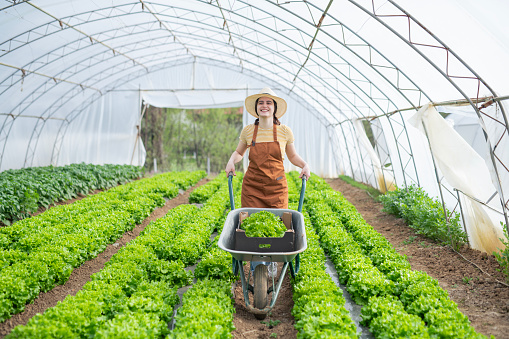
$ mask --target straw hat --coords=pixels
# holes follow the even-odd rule
[[[277,106],[276,116],[279,120],[286,112],[287,108],[287,104],[285,100],[279,97],[269,88],[265,86],[260,92],[260,93],[249,96],[245,99],[245,106],[248,112],[254,117],[258,118],[255,107],[257,99],[261,97],[267,97],[271,98],[276,102]]]

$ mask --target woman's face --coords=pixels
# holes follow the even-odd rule
[[[258,99],[257,108],[257,112],[260,117],[272,117],[274,112],[274,100],[268,97],[261,97]]]

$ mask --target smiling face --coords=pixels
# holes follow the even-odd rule
[[[262,117],[272,117],[274,112],[275,107],[273,99],[272,99],[268,97],[260,97],[257,102],[256,106],[256,110],[259,116]]]

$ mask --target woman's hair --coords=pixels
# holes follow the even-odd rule
[[[273,99],[272,98],[274,105],[273,122],[274,124],[279,125],[281,124],[277,117],[276,118],[277,108],[277,102]],[[259,98],[255,100],[255,111],[257,115],[259,115],[257,111],[257,107]],[[259,123],[259,119],[258,117],[255,121],[255,125],[258,125]]]

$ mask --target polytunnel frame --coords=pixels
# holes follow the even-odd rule
[[[480,122],[482,120],[482,114],[502,124],[503,123],[481,111],[498,100],[498,96],[492,88],[463,60],[449,47],[415,18],[392,0],[385,0],[394,6],[400,13],[393,14],[389,15],[385,14],[377,14],[375,6],[375,0],[371,0],[371,9],[367,9],[354,0],[347,0],[370,16],[389,30],[410,47],[439,72],[443,77],[447,79],[456,90],[463,96],[465,100],[474,110]],[[497,182],[495,187],[500,199],[502,210],[506,224],[505,231],[509,238],[509,226],[508,205],[509,201],[505,199],[495,158],[497,158],[503,167],[509,172],[509,168],[495,155],[495,149],[492,145],[485,129],[483,128],[483,135],[488,146],[493,169],[495,171]],[[421,46],[433,48],[439,48],[447,51],[446,55],[445,70],[426,56],[417,46]],[[397,31],[381,18],[388,18],[389,17],[406,17],[408,21],[408,39]],[[411,24],[412,22],[422,29],[424,33],[437,42],[437,45],[421,44],[411,40]],[[454,80],[456,78],[469,79],[477,81],[477,92],[474,100],[470,98],[464,91]],[[455,59],[467,69],[470,74],[466,75],[450,75],[448,67],[450,63],[449,59],[450,57]],[[439,176],[434,157],[431,151],[434,167],[440,193],[445,216],[448,222],[450,217],[447,213],[443,196],[442,187],[447,188],[442,184],[442,180]],[[509,138],[509,125],[507,115],[503,105],[499,105],[504,121],[505,132],[500,136],[499,143],[506,132]],[[481,83],[493,96],[489,98],[480,98],[479,95]],[[478,103],[485,102],[479,108],[474,102]],[[458,198],[457,201],[461,210],[461,199]],[[483,205],[487,206],[488,202],[482,202]]]
[[[31,148],[34,152],[36,147],[36,146],[34,147],[29,147],[29,151]],[[44,55],[40,57],[38,59],[46,57],[46,55]],[[74,41],[73,41],[68,44],[72,44],[76,42]],[[124,47],[126,45],[117,47],[118,48]],[[48,54],[53,52],[55,50],[48,52]],[[51,61],[53,62],[59,59],[55,59]],[[47,120],[42,120],[45,121],[42,123],[44,126],[44,123]],[[80,41],[84,39],[79,39],[75,41],[80,40]],[[84,13],[81,13],[77,15],[81,15]],[[62,73],[66,71],[67,70],[63,70]],[[41,26],[34,28],[37,29]],[[65,100],[60,100],[63,102],[66,100],[64,99]],[[343,83],[344,85],[348,87],[347,85]],[[34,134],[35,133],[32,133],[32,137]],[[101,52],[97,53],[100,54],[101,54]],[[41,132],[37,133],[39,135],[40,133]],[[123,14],[121,15],[125,15],[127,14]],[[147,23],[143,23],[141,24],[145,24]],[[80,33],[84,33],[80,31]],[[87,37],[91,37],[89,36],[87,35]],[[102,43],[103,45],[105,44],[103,43]],[[131,52],[133,51],[132,49]],[[338,107],[337,109],[339,110]],[[47,25],[46,23],[45,25]],[[34,62],[33,60],[32,62]],[[71,67],[73,67],[72,65]],[[41,86],[43,86],[42,84]],[[27,157],[28,159],[28,156]]]
[[[386,81],[410,104],[415,107],[409,98],[404,93],[404,91],[418,91],[420,94],[420,98],[423,95],[430,100],[426,93],[421,89],[402,71],[398,68],[388,59],[373,46],[355,32],[341,22],[330,15],[328,16],[336,21],[343,31],[345,29],[362,41],[366,44],[370,51],[374,51],[392,66],[398,76],[398,80],[400,74],[417,88],[415,89],[410,89],[400,88],[399,84],[395,84],[379,71],[371,61],[365,59],[352,49],[344,39],[344,32],[343,35],[343,41],[338,40],[336,37],[321,29],[321,25],[329,8],[333,1],[334,0],[330,0],[326,9],[323,13],[319,23],[315,25],[317,28],[317,32],[313,38],[308,48],[309,52],[308,57],[304,63],[305,65],[311,54],[313,45],[319,30],[350,51],[355,56],[361,60],[373,70],[382,78]],[[388,120],[391,128],[396,145],[396,149],[398,153],[398,157],[403,173],[403,179],[406,187],[407,186],[406,177],[409,175],[405,172],[407,166],[403,166],[399,145],[403,146],[394,132],[391,120]],[[404,119],[401,116],[403,124],[406,138],[410,152],[407,153],[412,161],[417,179],[417,183],[419,183],[418,174],[413,156],[412,148],[409,139]],[[287,12],[310,25],[314,25],[302,17],[290,11],[278,3],[271,2],[270,0],[266,0],[273,5],[276,5],[282,8]],[[384,111],[372,97],[371,95],[367,95],[351,78],[347,77],[361,92],[371,99],[371,100],[382,112]],[[383,94],[388,102],[392,103],[388,96],[377,86],[372,81],[367,78],[364,79],[370,84],[370,88],[375,87],[379,92]],[[331,50],[328,46],[324,44],[328,51],[330,50],[346,63],[350,67],[357,71],[359,75],[364,76],[360,71],[338,54]],[[249,4],[242,0],[238,0],[248,6],[254,7],[263,12],[270,15],[269,12]],[[321,11],[323,11],[312,3],[304,1],[307,6],[311,6]],[[363,103],[365,101],[358,96],[356,92],[352,91],[355,97],[358,97]],[[352,170],[352,175],[355,177],[352,164],[350,163]],[[385,183],[385,177],[383,169],[381,169],[383,177]],[[345,121],[353,122],[347,116]],[[371,111],[373,106],[366,105]],[[296,27],[283,20],[282,21],[291,26]],[[336,67],[332,67],[337,71],[342,74]],[[343,126],[340,126],[343,134],[344,134]],[[376,150],[379,157],[380,157],[378,150]],[[321,57],[317,56],[319,59],[323,60]],[[341,121],[336,124],[341,125]],[[393,104],[394,108],[398,106]],[[345,139],[345,144],[348,145],[348,144]],[[332,65],[330,61],[328,65]],[[350,90],[352,89],[348,86],[347,86]]]
[[[374,5],[374,1],[372,0],[373,7],[371,12],[360,5],[356,1],[350,0],[349,1],[358,7],[363,10],[372,17],[389,29],[397,36],[404,41],[425,59],[429,63],[436,69],[464,96],[466,100],[474,109],[480,120],[482,121],[481,117],[481,113],[490,116],[480,110],[484,107],[479,108],[472,102],[475,100],[471,100],[462,90],[459,85],[455,84],[452,78],[456,77],[448,74],[447,71],[445,72],[422,53],[415,47],[416,43],[412,42],[409,38],[408,40],[398,33],[382,20],[383,15],[377,15]],[[487,87],[493,95],[491,102],[496,101],[497,96],[481,78],[477,76],[473,70],[460,59],[456,55],[452,50],[446,46],[422,25],[419,23],[412,17],[391,0],[388,1],[404,14],[398,16],[405,16],[410,20],[416,23],[421,27],[431,36],[443,46],[439,48],[443,48],[447,51],[447,55],[449,58],[449,52],[469,70],[475,75],[471,79],[477,80],[480,86],[481,83]],[[495,159],[496,155],[493,148],[490,143],[485,131],[483,130],[486,141],[489,146],[491,159],[495,169],[497,178],[499,181],[500,179]],[[499,194],[501,199],[502,207],[507,225],[507,208],[504,196],[502,190],[500,189]],[[506,131],[509,131],[508,127],[507,118],[503,105],[499,106],[503,114]],[[439,184],[439,189],[442,189],[441,179],[437,175],[437,180]],[[222,13],[222,9],[218,1],[217,3],[222,15],[226,24],[226,19]],[[475,102],[481,102],[479,97],[479,90]],[[382,114],[387,117],[389,122],[391,121],[389,114]],[[405,179],[405,171],[403,166],[402,169],[404,174],[403,176]],[[402,110],[396,110],[400,115]],[[17,3],[13,2],[13,6],[21,3]],[[20,69],[23,73],[25,75],[24,69]],[[357,93],[352,91],[353,95],[357,95]],[[503,133],[499,142],[504,137]],[[83,86],[81,83],[80,86],[83,91]],[[398,139],[395,137],[396,143],[398,143]],[[30,4],[28,1],[22,1],[22,3],[27,2]],[[318,27],[318,30],[325,32]],[[311,45],[309,49],[311,55]],[[351,90],[350,86],[345,86],[348,88]],[[507,167],[502,163],[502,164],[507,170]],[[239,58],[242,63],[242,59],[239,56]],[[273,2],[267,1],[269,2],[275,5]],[[399,156],[400,162],[401,160],[401,156]],[[56,19],[57,20],[62,24],[60,20]],[[375,70],[375,67],[370,66]],[[413,104],[413,109],[416,109]],[[231,38],[231,32],[229,32],[230,36]],[[416,175],[418,179],[417,170]],[[89,36],[90,40],[93,39]],[[367,106],[371,109],[370,105]],[[143,1],[139,1],[143,4]],[[409,32],[410,30],[410,24],[409,26]],[[433,47],[439,47],[438,45]],[[114,49],[112,53],[115,53]],[[404,121],[403,117],[402,119],[403,123]],[[157,20],[161,23],[159,19]],[[500,188],[500,183],[498,188]],[[496,158],[500,161],[500,159]],[[233,40],[232,43],[233,46]],[[406,133],[406,127],[405,130]],[[415,167],[415,161],[414,164]]]
[[[74,115],[63,121],[59,130],[59,134],[60,144],[54,147],[57,151],[52,154],[52,160],[56,161],[56,159],[60,150],[62,141],[67,129],[70,124],[86,107],[99,98],[97,96],[93,98],[89,98],[89,102],[83,102],[81,109],[73,111]],[[157,69],[164,69],[188,64],[195,63],[197,58],[193,57],[190,57],[186,60],[180,59],[160,65],[162,64],[156,65]],[[292,98],[304,106],[307,106],[310,111],[318,120],[325,119],[314,107],[305,101],[299,96]],[[200,58],[200,61],[204,64],[216,66],[219,64],[223,64],[230,69],[240,66],[212,59]],[[253,71],[244,69],[243,72],[249,72],[251,77],[258,79],[257,80],[272,83],[273,88],[282,87],[277,81],[263,79],[263,76]],[[136,75],[132,73],[113,81],[116,83],[123,83],[127,77],[131,80],[138,77],[143,76],[142,71],[138,71]],[[105,91],[108,92],[124,91],[138,92],[141,99],[141,93],[144,89],[111,89]],[[335,134],[331,134],[325,123],[321,123],[327,129],[329,141],[337,135]],[[160,89],[160,91],[186,91],[186,89],[178,90],[172,90]],[[337,143],[331,142],[333,149],[335,149]],[[338,159],[334,158],[334,162],[338,168]],[[249,91],[249,88],[244,89]],[[284,88],[288,91],[290,89]],[[136,145],[133,151],[135,151]],[[112,87],[115,88],[114,84]]]
[[[87,36],[90,39],[91,43],[93,38],[89,35],[66,23],[64,22],[63,24],[62,20],[55,17],[36,6],[29,3],[31,5],[37,9],[41,11],[55,19],[59,21],[61,28],[65,24],[68,27],[72,28],[76,30],[82,34]],[[160,27],[164,25],[166,29],[166,30],[171,31],[169,32],[173,34],[175,41],[175,35],[171,30],[167,28],[165,23],[161,22],[161,21],[148,6],[144,4],[145,3],[141,0],[139,1],[142,3],[142,7],[145,6],[150,12],[158,21],[160,23]],[[351,78],[341,72],[336,68],[334,66],[334,69],[340,73],[346,78],[353,84],[362,92],[369,98],[372,100],[371,96],[366,93],[353,82]],[[350,48],[346,43],[341,44],[343,45],[347,48],[354,54],[358,57],[360,57],[357,53]],[[369,79],[365,78],[368,83],[369,81],[370,85],[370,86],[374,86],[381,93],[383,93],[383,91],[371,82]],[[221,7],[218,2],[218,7],[221,11],[222,17],[225,21],[226,26],[229,27],[228,26]],[[112,50],[114,55],[115,55],[115,49],[112,48],[106,45],[101,41],[94,39],[94,40],[99,42],[107,47],[111,50]],[[97,11],[95,10],[93,11],[92,11],[80,13],[73,15],[73,17],[83,15],[89,13]],[[411,80],[398,69],[393,65],[396,70],[398,74],[400,73],[404,75],[406,79],[407,79],[412,83],[413,83]],[[46,26],[51,25],[51,23],[47,23],[33,29],[34,30],[38,29],[42,26]],[[357,69],[347,62],[348,66],[353,68],[361,75],[363,74],[357,70]],[[374,101],[372,102],[382,111],[385,111]],[[371,106],[369,105],[361,98],[360,100],[364,102],[369,109],[371,110]],[[404,96],[401,89],[396,86],[392,85],[401,93]],[[130,11],[132,12],[122,14],[116,16],[121,16],[131,14],[134,12]],[[160,6],[164,6],[173,8],[177,8],[175,6],[170,6],[158,4]],[[348,28],[342,24],[340,23],[342,27],[346,28],[350,31],[355,34],[355,33]],[[349,86],[342,81],[341,82],[345,87],[350,88],[350,86]],[[400,144],[399,140],[394,136],[397,145]],[[33,158],[33,153],[32,156],[27,155],[26,158],[26,163],[28,158]],[[401,166],[404,173],[405,171],[405,167],[401,162]],[[350,103],[349,107],[355,107],[355,103]],[[189,52],[189,48],[185,46],[185,44],[181,43],[184,47],[186,47],[186,51]],[[360,98],[357,94],[356,92],[352,91],[352,94]],[[31,148],[30,146],[29,149],[32,149],[32,153],[36,152],[35,151],[35,147]],[[102,8],[97,10],[98,11],[102,11],[108,9],[106,8]],[[403,176],[403,177],[405,181],[405,186],[406,184],[406,177],[405,172]],[[306,22],[304,18],[297,16],[299,19]],[[191,12],[190,10],[181,8],[178,8],[179,9]],[[201,12],[199,13],[211,16],[210,14]],[[309,60],[309,56],[311,53],[311,48],[309,48],[310,52],[306,61],[306,63],[308,58]],[[391,102],[391,100],[385,95],[387,101]],[[142,65],[146,70],[148,68],[147,67],[140,63],[138,64]],[[143,25],[148,24],[144,22],[137,25]],[[160,14],[158,15],[168,16],[168,14]],[[326,62],[323,58],[319,57],[322,61]],[[383,78],[385,78],[382,74],[377,71]],[[331,37],[340,43],[335,37]],[[247,17],[241,16],[245,19],[249,19]],[[132,61],[135,62],[132,58],[128,58]],[[265,11],[263,11],[269,15],[271,14]],[[230,39],[231,37],[231,32],[229,31]],[[99,34],[103,34],[105,32],[99,32]],[[399,152],[399,147],[397,146],[398,154]],[[133,4],[126,4],[127,7],[127,5],[131,6]],[[410,156],[412,159],[411,151],[410,153],[409,152]],[[292,25],[290,23],[286,22],[288,25]],[[77,39],[76,41],[80,40],[80,41],[84,39]],[[372,65],[369,66],[371,67],[376,70]],[[325,11],[322,17],[323,18],[325,14]],[[53,33],[58,32],[58,30],[53,32]],[[256,8],[260,11],[262,9]],[[312,23],[308,22],[307,23],[311,25],[311,24]],[[246,4],[246,5],[251,6],[250,4]],[[362,39],[359,35],[358,38]],[[281,40],[279,43],[283,43],[284,44]],[[332,2],[332,0],[329,4],[329,6]],[[297,29],[297,27],[293,26],[293,27]],[[42,58],[46,56],[44,56],[39,57]],[[302,65],[299,71],[299,73],[301,68],[302,70]],[[411,148],[411,146],[409,143],[409,147]],[[231,38],[232,43],[233,45],[233,41]],[[76,42],[74,41],[69,44]],[[121,53],[116,52],[120,55]],[[389,63],[390,61],[386,59]],[[395,106],[396,107],[397,106],[393,104],[393,106]],[[414,169],[415,167],[415,162],[414,164]],[[64,18],[69,18],[70,17],[66,17]],[[39,135],[40,133],[41,132],[37,133]],[[318,9],[316,6],[314,7]],[[241,63],[242,65],[242,61],[241,59]],[[407,101],[409,101],[407,97]],[[294,13],[291,14],[295,15]],[[297,50],[294,51],[298,52]],[[369,47],[372,48],[372,46]],[[336,79],[338,79],[337,76]],[[339,108],[338,111],[340,111]],[[215,17],[218,18],[220,17]],[[102,19],[97,19],[100,20]],[[212,27],[215,28],[217,27]],[[27,32],[23,33],[24,34]],[[119,46],[122,47],[124,46]],[[234,48],[235,50],[235,45]],[[118,46],[117,49],[119,48]],[[238,56],[238,51],[237,54]]]

